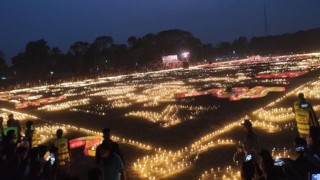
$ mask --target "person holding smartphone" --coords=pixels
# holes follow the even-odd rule
[[[242,179],[248,180],[257,179],[261,179],[263,174],[262,175],[262,171],[259,166],[259,165],[255,159],[252,154],[248,153],[245,157],[245,159],[242,164],[241,169],[241,175]]]
[[[285,177],[283,167],[285,164],[284,160],[280,159],[278,159],[274,160],[270,152],[264,149],[263,149],[259,152],[259,156],[260,154],[262,160],[261,163],[261,168],[263,172],[263,177],[266,179],[278,180],[286,178]]]
[[[291,164],[295,171],[295,175],[296,179],[307,179],[308,177],[308,173],[313,171],[316,170],[317,170],[317,168],[307,156],[307,142],[304,138],[298,137],[295,139],[294,146],[295,144],[295,150],[298,155],[298,156],[295,160],[291,161]]]

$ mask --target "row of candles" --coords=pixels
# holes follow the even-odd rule
[[[38,143],[40,144],[46,142],[55,137],[55,134],[57,129],[61,129],[63,130],[65,134],[69,132],[70,131],[80,132],[84,134],[91,135],[95,135],[102,136],[102,133],[97,131],[90,130],[85,128],[81,128],[76,126],[69,125],[53,122],[46,120],[39,126],[35,125],[36,132],[40,135],[40,137]],[[0,110],[0,117],[4,117],[4,123],[5,125],[8,119],[9,118],[7,118],[9,114],[13,114],[15,119],[20,120],[18,121],[33,120],[41,121],[41,119],[40,119],[35,116],[6,109],[2,108]],[[122,143],[131,145],[136,147],[140,149],[150,150],[153,149],[151,145],[146,144],[139,141],[128,138],[125,138],[113,135],[111,138],[115,141]]]
[[[218,109],[218,107],[216,106],[206,107],[202,106],[198,106],[178,105],[169,105],[160,113],[149,111],[133,111],[125,114],[126,117],[139,117],[155,123],[160,122],[161,126],[164,127],[169,127],[180,123],[184,120],[192,119],[197,116],[201,113],[205,111],[212,111]],[[189,111],[191,111],[190,116],[182,118],[178,116],[178,112],[182,109],[185,109]]]
[[[85,99],[74,100],[61,103],[55,104],[51,104],[47,105],[37,108],[39,110],[54,111],[58,111],[71,108],[72,107],[87,105],[88,105],[90,101],[89,100],[91,99],[87,98],[83,98]]]
[[[142,158],[143,160],[136,162],[137,171],[145,177],[148,177],[152,179],[156,179],[161,178],[175,174],[182,171],[186,169],[192,165],[191,157],[203,152],[207,151],[209,148],[224,144],[224,142],[227,144],[232,144],[234,140],[223,140],[215,142],[213,139],[232,130],[233,128],[238,127],[240,123],[243,119],[239,120],[241,121],[237,121],[225,126],[220,130],[215,131],[204,136],[190,146],[177,151],[178,152],[172,152],[160,149],[156,150],[156,154]],[[273,123],[282,121],[277,118],[287,119],[277,115],[276,111],[268,110],[271,116],[274,116],[273,120],[268,123],[258,120],[253,122],[254,126],[263,128],[273,132],[279,129],[279,127]],[[148,149],[153,149],[151,146],[131,140],[127,140],[122,138],[116,137],[112,137],[117,141],[131,144]],[[87,133],[98,134],[100,133],[81,128],[63,125],[61,128],[65,127],[68,129],[69,128],[82,131]],[[317,97],[315,92],[311,90],[307,91],[307,89],[303,89],[302,91],[306,90],[306,97]],[[79,86],[87,86],[93,84],[98,84],[93,82],[87,82]],[[39,131],[43,132],[53,130],[58,128],[50,126],[47,130]],[[271,106],[276,106],[280,101],[285,100],[280,98]],[[35,90],[34,92],[39,92],[42,90],[47,88],[42,87]],[[166,165],[170,164],[171,168],[167,169],[160,164]],[[152,171],[148,171],[149,167],[153,165]],[[68,87],[74,86],[75,87],[79,87],[72,83]],[[287,110],[283,110],[283,112],[277,114],[285,114]],[[141,172],[139,166],[141,166],[145,171]],[[265,118],[257,117],[266,121],[269,120]],[[262,114],[266,113],[266,110],[260,112]]]
[[[316,81],[310,86],[311,83],[305,83],[309,86],[301,86],[291,92],[287,93],[287,94],[264,107],[257,110],[252,113],[253,115],[258,117],[258,120],[253,121],[253,127],[264,129],[270,132],[280,132],[281,128],[276,123],[285,122],[289,122],[284,125],[285,129],[289,128],[293,130],[294,123],[289,121],[293,121],[294,115],[292,112],[292,108],[270,108],[275,106],[284,100],[287,100],[293,96],[296,96],[298,92],[304,92],[307,97],[316,97],[314,91],[305,91],[307,87],[312,89],[316,89],[315,86],[320,87],[320,81]],[[187,163],[183,166],[177,166],[181,160],[182,162],[186,161],[189,152],[189,148],[186,148],[173,154],[176,159],[165,158],[170,155],[164,153],[160,154],[158,153],[151,158],[149,156],[145,156],[143,162],[137,161],[135,165],[134,169],[139,172],[141,176],[150,179],[159,179],[181,172],[183,168],[185,170],[192,165],[192,161],[188,161],[189,165]],[[190,145],[190,149],[196,150],[194,152],[200,153],[207,150],[212,144],[212,140],[226,133],[239,126],[243,119],[248,119],[249,115],[237,121],[229,124],[218,130],[203,136]],[[205,171],[199,178],[199,180],[206,179],[241,179],[239,169],[229,166],[224,172],[219,168],[215,171],[213,167],[210,171]],[[288,148],[283,148],[283,150],[274,148],[272,151],[272,155],[275,159],[280,158],[289,158],[293,156],[293,152]],[[170,167],[166,169],[164,165],[161,170],[160,164],[171,163],[175,168]],[[320,106],[316,105],[314,109],[319,111]],[[180,159],[176,157],[179,154]],[[155,171],[154,167],[158,167]]]
[[[202,180],[221,179],[235,179],[233,180],[241,179],[241,176],[240,167],[236,166],[229,165],[224,168],[219,167],[215,168],[212,168],[203,172],[198,179],[198,180]],[[273,148],[271,154],[272,155],[274,159],[286,158],[290,158],[295,155],[294,154],[290,149],[284,148]]]

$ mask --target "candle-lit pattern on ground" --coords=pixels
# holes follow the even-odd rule
[[[276,108],[277,104],[281,102],[287,98],[290,98],[297,95],[297,92],[305,92],[302,90],[308,90],[305,86],[301,86],[296,89],[286,94],[282,97],[269,104],[265,107],[257,110],[253,112],[253,115],[258,116],[259,120],[253,120],[253,124],[254,128],[259,128],[267,130],[269,132],[279,132],[281,129],[277,123],[293,120],[292,108],[282,108],[284,107]],[[172,169],[163,167],[159,169],[152,169],[155,166],[159,164],[156,160],[161,157],[159,154],[152,157],[154,158],[150,158],[150,156],[146,156],[143,164],[140,159],[135,165],[134,169],[139,172],[141,176],[150,179],[160,179],[166,177],[168,173],[175,174],[187,169],[193,163],[191,162],[187,163],[188,161],[183,165],[177,166],[180,168]],[[209,147],[210,143],[212,143],[212,139],[216,138],[223,135],[230,131],[236,127],[239,127],[240,123],[245,119],[251,118],[247,116],[237,121],[229,124],[218,130],[208,134],[195,141],[191,146],[191,149],[207,149],[202,147]],[[227,177],[231,178],[240,179],[240,172],[237,168],[234,172],[230,166],[230,172],[226,173],[227,169],[224,173],[216,174],[218,173],[209,173],[209,171],[203,173],[199,179],[212,178],[222,179]],[[288,150],[290,148],[283,148],[283,151],[274,149],[272,152],[273,158],[288,158],[292,157],[292,151]],[[292,129],[295,123],[285,123],[285,129],[288,128]],[[180,155],[180,160],[185,160],[184,158],[188,157],[188,152],[184,156]],[[188,147],[183,150],[178,152],[187,152]],[[312,83],[313,86],[308,88],[315,88],[315,84],[319,83]],[[274,107],[268,110],[263,110],[267,107]],[[170,159],[163,158],[164,163]],[[320,109],[318,106],[314,106],[316,110]],[[311,96],[307,93],[307,97]],[[174,164],[171,166],[174,166],[175,162],[171,162]],[[200,153],[202,151],[195,151]],[[168,156],[167,154],[164,155]],[[146,161],[149,163],[144,162]]]
[[[289,108],[275,108],[266,110],[265,108],[262,109],[254,112],[253,115],[257,115],[258,118],[265,121],[275,122],[284,121],[288,121],[293,119],[294,118],[294,114],[292,109],[291,107]]]
[[[20,120],[25,120],[29,119],[30,120],[34,120],[39,119],[36,116],[30,115],[24,113],[16,112],[18,111],[9,110],[4,108],[0,108],[0,116],[3,117],[5,123],[6,123],[8,119],[8,115],[11,114],[13,114],[15,119],[19,120],[22,121]]]
[[[265,73],[282,73],[281,68],[285,68],[289,71],[306,71],[310,72],[318,67],[317,63],[318,59],[311,58],[315,56],[319,57],[319,54],[308,54],[306,55],[296,55],[272,57],[251,57],[243,60],[215,63],[200,71],[204,73],[180,80],[170,76],[187,76],[194,71],[203,67],[201,66],[187,70],[179,69],[129,75],[92,79],[76,82],[68,82],[56,85],[27,88],[0,93],[0,100],[15,103],[26,101],[36,101],[43,98],[43,94],[50,94],[57,97],[64,96],[72,99],[88,97],[93,98],[101,98],[106,104],[100,104],[101,109],[87,104],[75,103],[70,105],[64,104],[72,101],[58,103],[56,109],[43,106],[47,109],[61,110],[68,108],[72,111],[76,111],[101,115],[105,115],[108,109],[122,108],[136,106],[141,107],[137,112],[149,112],[149,121],[157,121],[166,127],[167,122],[160,122],[162,118],[170,122],[169,116],[174,120],[168,126],[174,125],[178,120],[182,121],[199,117],[203,111],[214,111],[216,107],[212,109],[205,106],[188,106],[184,104],[194,102],[194,97],[176,100],[175,94],[182,92],[200,92],[215,88],[227,88],[226,84],[241,88],[249,83],[253,88],[255,83],[262,82],[268,84],[287,84],[291,82],[282,78],[257,80],[252,78],[255,67],[262,63],[270,63],[270,70],[266,69]],[[297,96],[299,92],[305,93],[305,97],[316,101],[320,96],[320,80],[312,82],[308,82],[265,106],[258,109],[245,117],[230,123],[222,125],[217,129],[192,141],[189,146],[174,151],[151,146],[136,140],[116,136],[112,137],[115,141],[131,145],[144,150],[149,150],[148,154],[136,161],[132,167],[142,178],[151,179],[161,179],[175,175],[193,166],[199,154],[206,152],[212,148],[228,145],[234,145],[236,140],[226,138],[235,128],[239,128],[242,121],[247,118],[252,120],[254,128],[260,129],[266,132],[277,133],[284,129],[290,131],[294,130],[293,114],[288,106],[282,107],[282,102]],[[42,135],[41,142],[45,142],[55,136],[56,128],[64,128],[65,132],[74,131],[80,132],[91,136],[101,136],[101,133],[87,129],[68,125],[58,124],[51,122],[50,125],[42,125],[36,128]],[[204,178],[216,177],[221,178],[238,178],[238,171],[232,167],[221,169],[215,167],[204,172]],[[291,157],[291,151],[284,148],[283,152],[275,150],[272,152],[274,157]],[[224,77],[210,76],[215,72],[221,72],[225,70],[229,70],[234,72],[226,73]],[[178,114],[180,110],[192,112],[186,117],[182,117]],[[253,89],[252,94],[255,95],[264,90],[260,85],[257,89]],[[164,107],[162,112],[149,110],[155,106]],[[314,109],[319,112],[320,106],[315,103]],[[226,173],[211,174],[211,172],[218,172],[218,169]],[[241,69],[240,65],[246,65],[246,69]],[[113,87],[103,87],[106,84]],[[7,117],[7,112],[2,115]],[[17,119],[23,118],[17,115]],[[162,79],[168,81],[163,83]],[[239,70],[242,72],[233,73]]]
[[[160,113],[149,111],[135,111],[125,114],[126,117],[140,117],[147,120],[155,123],[160,122],[161,127],[169,127],[180,123],[185,120],[189,120],[194,118],[195,117],[196,117],[201,113],[205,111],[212,111],[218,109],[218,107],[206,107],[200,106],[196,107],[192,106],[173,105],[169,105]],[[189,116],[180,118],[178,115],[179,110],[182,110],[180,109],[185,109],[191,112]]]
[[[156,154],[152,155],[148,155],[136,161],[133,166],[134,170],[138,171],[141,176],[148,179],[155,179],[164,178],[170,176],[186,169],[193,164],[193,162],[197,160],[197,156],[202,152],[214,147],[218,145],[229,145],[234,144],[232,140],[219,140],[216,142],[212,141],[203,145],[191,148],[186,147],[182,149],[175,151],[162,150],[162,148],[156,149]]]
[[[91,99],[88,98],[84,98],[84,99],[69,101],[62,103],[50,105],[46,105],[39,108],[37,109],[40,110],[53,111],[57,111],[71,108],[72,107],[81,106],[89,104],[89,100]]]

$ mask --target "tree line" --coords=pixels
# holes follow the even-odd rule
[[[189,51],[190,55],[189,59],[191,63],[195,63],[205,60],[212,62],[219,57],[235,57],[239,58],[256,54],[263,55],[269,55],[308,52],[320,50],[320,28],[306,31],[300,31],[295,33],[272,36],[254,37],[249,40],[243,36],[240,37],[231,42],[222,42],[214,46],[210,44],[204,44],[191,33],[183,30],[175,29],[162,31],[156,34],[150,33],[142,37],[138,37],[132,36],[128,38],[126,44],[116,44],[111,36],[98,36],[92,43],[81,41],[74,42],[65,54],[57,47],[50,47],[44,39],[28,42],[25,47],[24,52],[21,52],[11,58],[11,62],[12,66],[9,67],[4,60],[5,54],[0,50],[0,77],[8,77],[15,80],[16,82],[57,77],[64,77],[90,75],[96,75],[100,73],[119,73],[146,70],[155,70],[163,67],[161,61],[163,55],[180,54],[185,51]]]

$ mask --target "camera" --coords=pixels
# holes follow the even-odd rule
[[[274,164],[276,166],[282,166],[286,163],[281,159],[275,159]]]
[[[55,154],[54,153],[50,153],[49,159],[50,163],[50,165],[54,165],[56,158],[55,159]]]
[[[252,160],[252,154],[247,154],[245,158],[245,162],[247,162],[251,160]]]

